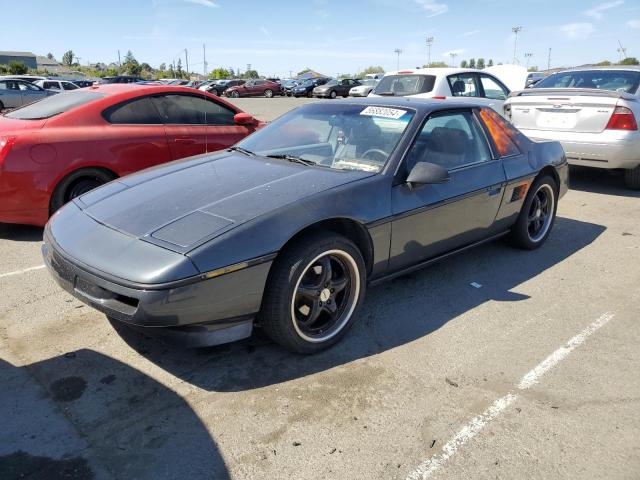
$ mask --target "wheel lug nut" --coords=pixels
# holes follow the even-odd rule
[[[319,301],[319,306],[322,306],[323,304],[323,302],[321,301]]]

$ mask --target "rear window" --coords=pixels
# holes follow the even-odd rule
[[[640,83],[640,72],[608,70],[583,70],[585,71],[562,72],[554,74],[540,81],[532,88],[586,88],[625,92],[632,93],[637,90]]]
[[[413,95],[423,93],[427,93],[432,91],[435,83],[436,77],[432,75],[389,75],[382,78],[373,91],[374,94],[383,95],[400,96]]]
[[[24,120],[33,120],[50,118],[70,110],[74,108],[104,97],[101,93],[76,90],[77,91],[57,94],[43,99],[39,101],[17,109],[5,114],[5,117]]]

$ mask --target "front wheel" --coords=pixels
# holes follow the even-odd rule
[[[239,98],[240,96],[239,92],[235,91],[232,91],[231,93],[231,97],[234,98]]]
[[[330,97],[331,99],[335,99],[337,96],[337,92],[334,90],[333,89],[330,93]]]
[[[512,244],[520,248],[532,250],[540,247],[545,242],[549,235],[555,220],[557,208],[557,197],[558,187],[556,182],[550,175],[544,175],[535,180],[530,188],[517,220],[511,231],[510,238]]]
[[[219,91],[216,89],[212,89],[211,88],[210,93],[216,96],[219,96]]]
[[[633,169],[629,169],[625,170],[625,185],[630,189],[636,190],[640,190],[640,166]]]
[[[356,312],[363,300],[366,287],[365,264],[359,249],[348,238],[332,233],[320,237],[309,237],[302,239],[283,252],[273,265],[265,292],[259,320],[265,331],[272,339],[290,351],[306,354],[316,353],[333,345],[343,337],[354,320]]]

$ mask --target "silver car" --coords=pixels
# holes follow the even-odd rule
[[[626,186],[640,191],[640,134],[637,121],[640,117],[640,67],[620,67],[582,68],[558,72],[542,80],[532,88],[512,93],[504,105],[505,116],[528,137],[535,139],[560,141],[566,153],[569,164],[608,169],[624,169]]]
[[[41,99],[51,94],[40,87],[32,83],[20,80],[10,79],[2,79],[0,82],[0,111],[5,109],[16,108]]]

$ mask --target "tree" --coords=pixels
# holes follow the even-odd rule
[[[135,62],[137,62],[133,54],[130,50],[128,50],[124,58],[124,64]]]
[[[229,71],[223,68],[216,68],[210,72],[209,77],[211,79],[227,79],[231,77],[231,75]]]
[[[445,62],[433,62],[428,65],[423,65],[423,68],[447,68],[450,66]]]
[[[385,72],[384,68],[380,66],[370,66],[366,68],[356,76],[359,78],[363,78],[364,77],[368,74],[384,74]]]
[[[175,72],[175,74],[178,78],[182,78],[184,73],[182,69],[182,65],[181,60],[179,57],[177,64]]]
[[[605,60],[595,64],[595,66],[609,66],[613,64],[610,61],[606,60]]]
[[[538,71],[538,67],[536,66],[533,66],[529,67],[527,71],[530,72],[536,72]]]
[[[476,65],[475,58],[471,58],[469,61],[469,68],[474,69],[476,68]]]
[[[28,69],[24,62],[18,61],[10,61],[8,69],[10,74],[15,75],[23,75],[27,73]]]
[[[467,68],[467,62],[466,60],[462,60],[460,64],[460,68]]]
[[[492,67],[494,64],[492,59],[489,59],[487,66],[490,67]]]
[[[639,65],[640,63],[637,58],[633,57],[627,57],[620,62],[620,65]]]
[[[74,52],[71,50],[69,50],[64,53],[62,60],[63,65],[69,66],[69,67],[73,65],[73,63],[75,56]]]
[[[47,54],[47,58],[50,60],[55,60],[55,59],[52,53],[51,52]]]
[[[164,72],[166,69],[166,65],[165,63],[161,63],[158,69],[160,72]]]
[[[247,70],[244,75],[245,78],[251,79],[255,79],[259,78],[259,75],[257,71],[253,69],[249,70]]]
[[[479,58],[477,61],[477,68],[480,69],[484,69],[485,67],[485,62],[484,58]]]

